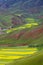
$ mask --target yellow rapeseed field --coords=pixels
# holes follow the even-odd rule
[[[0,63],[0,65],[4,65],[6,64]]]
[[[23,57],[25,57],[23,56],[29,54],[27,55],[31,54],[34,54],[35,53],[37,49],[35,48],[30,48],[18,49],[13,49],[9,48],[8,50],[7,48],[5,49],[0,50],[0,59],[18,59]],[[12,57],[11,55],[12,53],[13,55]],[[21,51],[19,50],[23,50]],[[16,50],[16,51],[15,52],[15,50]],[[23,51],[24,50],[24,53]],[[9,55],[10,54],[10,57]],[[20,56],[19,57],[19,55],[20,55]]]
[[[10,50],[33,50],[31,51],[36,50],[38,49],[36,48],[23,48],[19,49],[18,47],[18,49],[8,48],[9,49],[5,48],[7,49],[2,49],[2,51],[5,50],[3,51],[7,50],[5,51]]]
[[[0,59],[18,59],[23,57],[25,56],[3,56],[5,57],[0,57]]]
[[[32,54],[36,52],[36,51],[31,52],[33,51],[29,52],[11,52],[5,51],[7,52],[2,51],[4,52],[0,52],[0,53],[5,54]]]
[[[12,59],[17,59],[25,57],[25,56],[34,54],[37,50],[36,48],[13,48],[15,49],[11,48],[3,48],[5,49],[0,49],[0,58],[1,62],[0,60],[0,65],[4,65],[9,62],[10,62],[10,58],[11,60],[12,61],[14,60]]]

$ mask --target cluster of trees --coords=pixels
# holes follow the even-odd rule
[[[29,45],[27,46],[29,47],[43,47],[43,44],[31,44]]]

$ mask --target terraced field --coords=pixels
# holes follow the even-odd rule
[[[1,49],[0,50],[0,65],[4,65],[11,62],[15,59],[23,58],[23,57],[34,54],[37,50],[36,48],[3,48]]]

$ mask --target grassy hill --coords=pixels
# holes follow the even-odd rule
[[[32,17],[28,17],[27,15],[26,19],[23,15],[18,14],[17,16],[17,14],[13,15],[9,14],[11,15],[6,15],[0,14],[0,27],[5,28],[3,29],[7,29],[4,31],[4,30],[2,31],[6,34],[0,35],[0,46],[3,46],[4,44],[10,46],[17,46],[24,45],[37,44],[35,43],[39,44],[43,44],[43,39],[42,41],[43,37],[42,34],[43,36],[43,23],[42,25],[43,21],[42,15],[40,19]],[[34,15],[33,14],[33,16],[34,16]]]

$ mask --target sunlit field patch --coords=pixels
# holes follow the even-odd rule
[[[4,57],[0,57],[0,59],[17,59],[25,57],[23,56],[2,56]]]
[[[0,63],[0,65],[4,65],[6,64]]]
[[[20,48],[8,48],[2,49],[3,51],[12,50],[17,50],[15,51],[20,50],[26,50],[24,51],[28,50],[33,51],[33,50],[37,50],[37,48],[24,48],[26,47],[22,48],[18,49]]]
[[[33,51],[29,52],[11,52],[5,51],[4,53],[4,51],[0,53],[5,54],[31,54],[35,53],[35,51],[31,52]]]
[[[39,24],[37,23],[29,23],[25,24],[16,28],[11,28],[13,29],[6,30],[6,33],[9,33],[16,30],[21,30],[27,28],[31,28],[33,26],[37,26]]]
[[[27,48],[23,47],[25,48],[4,48],[0,49],[0,59],[1,61],[0,62],[2,62],[3,64],[0,63],[0,64],[1,65],[4,65],[12,61],[15,59],[19,59],[24,57],[28,55],[31,55],[37,52],[37,48]],[[8,60],[9,60],[9,61],[8,62]],[[10,61],[10,60],[11,60],[11,61]]]

